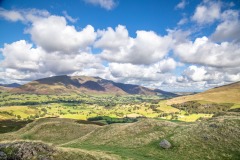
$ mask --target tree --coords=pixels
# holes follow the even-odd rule
[[[40,110],[44,112],[47,113],[47,109],[46,108],[43,108]]]

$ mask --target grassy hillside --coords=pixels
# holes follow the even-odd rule
[[[240,104],[240,82],[236,82],[231,84],[215,88],[208,90],[204,92],[193,95],[179,97],[168,100],[167,104],[171,105],[172,104],[181,103],[189,101],[195,101],[193,100],[204,101],[220,103],[233,103]]]
[[[124,159],[153,159],[151,160],[158,159],[185,159],[183,160],[192,159],[237,159],[240,154],[239,145],[239,135],[240,131],[239,129],[240,121],[239,117],[231,117],[223,116],[214,118],[208,121],[205,121],[193,124],[175,123],[163,121],[161,122],[154,120],[149,120],[147,119],[134,124],[105,126],[105,127],[97,130],[88,135],[77,140],[64,145],[62,146],[88,149],[93,150],[112,151],[111,153],[119,154]],[[162,139],[167,139],[173,146],[172,148],[167,150],[161,149],[158,145]]]
[[[90,124],[80,124],[75,121],[76,120],[68,119],[48,118],[44,119],[40,119],[29,124],[25,127],[16,132],[18,135],[22,135],[19,138],[17,135],[16,139],[20,138],[22,139],[37,140],[41,140],[47,142],[56,144],[65,143],[80,137],[89,133],[99,127],[98,125]],[[5,139],[9,139],[6,136]]]
[[[13,140],[39,140],[56,145],[58,149],[65,151],[69,154],[77,155],[91,153],[92,159],[96,159],[100,155],[110,158],[115,159],[144,160],[149,159],[153,160],[166,159],[173,160],[177,159],[181,160],[196,159],[202,160],[203,159],[238,159],[240,155],[240,118],[239,113],[232,113],[228,112],[228,114],[223,114],[212,119],[194,123],[177,123],[166,121],[162,121],[151,119],[143,119],[135,123],[123,124],[115,124],[102,126],[79,124],[76,121],[67,119],[56,119],[52,118],[44,119],[40,119],[29,124],[25,127],[16,132],[1,134],[0,141]],[[168,149],[163,149],[159,146],[159,142],[164,139],[168,140],[172,145],[172,147]]]

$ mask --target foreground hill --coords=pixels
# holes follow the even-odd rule
[[[211,119],[193,123],[177,123],[166,121],[161,121],[153,119],[140,119],[138,122],[125,124],[116,124],[101,126],[90,124],[80,124],[73,120],[69,119],[50,118],[37,120],[29,124],[25,127],[16,132],[1,134],[0,137],[0,145],[7,142],[11,147],[13,139],[16,143],[20,143],[19,141],[25,140],[33,142],[34,148],[39,148],[35,141],[41,141],[45,143],[50,143],[54,144],[57,150],[55,155],[51,158],[56,159],[111,159],[152,160],[166,159],[173,160],[189,160],[196,159],[194,160],[211,159],[220,160],[224,159],[228,160],[238,159],[240,155],[240,120],[238,111],[234,113],[228,112],[228,114],[220,115]],[[171,143],[171,147],[168,149],[164,149],[159,146],[159,144],[164,138]],[[8,148],[7,152],[12,154],[16,152],[16,150],[12,151]]]
[[[59,148],[52,145],[47,144],[39,142],[21,141],[16,141],[12,142],[8,142],[0,143],[0,159],[3,160],[74,160],[117,160],[118,158],[113,155],[111,155],[99,152],[90,151],[78,149]]]
[[[240,82],[235,82],[237,83],[234,83],[218,87],[208,90],[204,92],[193,95],[179,97],[168,100],[168,104],[172,104],[181,103],[189,101],[196,101],[196,100],[213,102],[218,103],[236,103],[240,104]]]
[[[98,77],[76,76],[72,76],[72,77],[64,75],[62,76],[57,76],[36,80],[21,86],[17,88],[12,89],[12,92],[23,93],[49,94],[55,94],[78,93],[90,93],[95,94],[93,93],[100,94],[98,93],[105,94],[117,94],[121,95],[128,94],[135,94],[156,95],[160,95],[164,97],[172,97],[176,96],[176,94],[168,92],[163,91],[158,89],[153,90],[148,88],[137,85],[118,83],[108,80],[103,79]]]

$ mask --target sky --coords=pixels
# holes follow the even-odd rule
[[[77,75],[96,76],[118,82],[141,85],[152,88],[156,88],[168,91],[179,91],[184,92],[203,91],[218,86],[240,81],[240,0],[173,0],[169,1],[163,0],[49,0],[0,0],[0,84],[17,83],[24,84],[33,80],[58,75],[79,76]]]

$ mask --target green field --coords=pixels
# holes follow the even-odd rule
[[[144,117],[171,120],[175,120],[189,122],[193,122],[202,118],[211,118],[212,115],[223,110],[227,110],[227,108],[220,103],[214,103],[215,110],[204,109],[200,107],[196,109],[190,108],[197,103],[202,106],[207,105],[213,105],[213,102],[203,101],[199,101],[193,102],[184,106],[180,106],[167,105],[168,100],[164,100],[160,97],[156,96],[134,95],[123,96],[103,95],[69,94],[71,95],[48,95],[26,94],[13,94],[4,92],[0,94],[0,120],[7,120],[15,119],[22,120],[32,120],[40,118],[49,117],[69,118],[72,119],[86,120],[90,118],[101,116],[107,116],[113,118],[133,118]],[[240,104],[234,103],[236,104],[229,104],[230,108],[228,109],[240,108]],[[219,106],[224,108],[219,110]]]
[[[166,104],[167,100],[162,100],[162,98],[157,96],[132,95],[128,96],[94,95],[79,95],[75,94],[69,95],[52,95],[18,94],[2,93],[0,96],[0,105],[1,103],[0,112],[0,119],[5,120],[13,119],[24,120],[31,120],[39,118],[48,117],[54,117],[75,119],[86,120],[89,118],[100,116],[107,116],[113,118],[122,118],[126,117],[135,118],[139,117],[158,118],[169,120],[178,120],[182,121],[191,122],[195,121],[202,117],[205,118],[210,118],[213,114],[200,113],[186,114],[186,111],[178,109]]]

